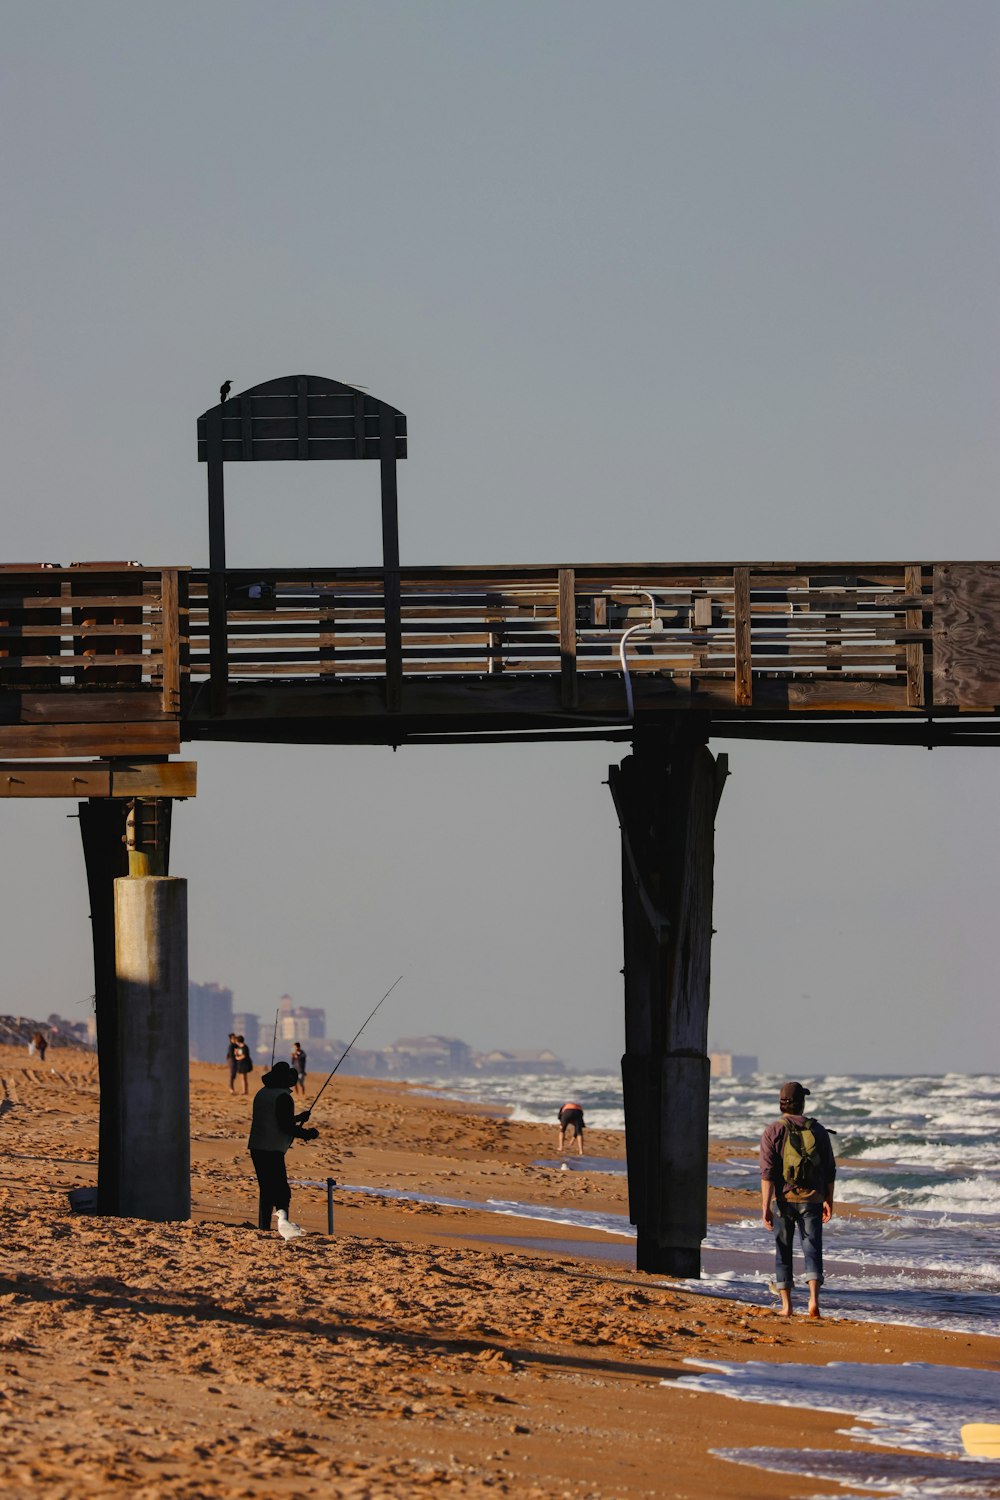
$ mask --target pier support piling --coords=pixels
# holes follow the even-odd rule
[[[190,1184],[186,882],[168,878],[171,799],[132,799],[96,798],[78,805],[91,908],[100,1099],[98,1166],[98,1213],[161,1220],[185,1219],[190,1216]]]
[[[94,960],[94,992],[100,1098],[98,1156],[98,1213],[115,1216],[119,1211],[119,1107],[118,994],[115,964],[115,922],[114,889],[116,879],[128,872],[128,855],[125,843],[125,827],[129,803],[102,797],[79,803],[79,818],[87,875]]]
[[[118,1022],[118,1052],[120,1060],[120,1187],[118,1212],[124,1216],[160,1221],[188,1219],[190,1210],[187,907],[187,882],[166,876],[128,876],[115,881],[116,962],[119,999]]]
[[[636,735],[632,755],[610,770],[609,782],[621,825],[626,1047],[622,1062],[630,1216],[637,1229],[637,1269],[652,1273],[694,1278],[700,1276],[700,1248],[707,1229],[709,1063],[707,1044],[713,887],[714,819],[725,774],[724,763],[708,752],[705,729],[689,722],[670,730]]]

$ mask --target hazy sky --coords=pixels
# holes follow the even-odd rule
[[[759,0],[328,3],[2,0],[4,562],[136,558],[150,565],[207,563],[205,469],[196,463],[195,420],[228,377],[236,390],[300,371],[362,384],[408,414],[410,456],[399,472],[403,563],[997,558],[999,6],[974,0]],[[618,829],[604,778],[624,746],[428,747],[401,749],[198,746],[199,798],[176,809],[172,871],[190,880],[191,976],[231,984],[241,1007],[270,1016],[280,993],[328,1007],[335,1032],[348,1036],[399,972],[407,976],[366,1037],[437,1030],[484,1046],[548,1046],[577,1063],[615,1065],[623,1047]],[[995,998],[1000,751],[796,747],[716,742],[732,759],[718,824],[712,1040],[788,1072],[1000,1070]],[[0,810],[4,1010],[83,1016],[93,986],[83,862],[72,804],[31,802]],[[226,480],[232,564],[378,564],[377,465],[239,466]]]

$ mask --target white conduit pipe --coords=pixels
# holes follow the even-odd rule
[[[619,654],[626,692],[627,716],[629,720],[634,719],[634,701],[631,680],[626,657],[626,644],[630,637],[640,631],[650,631],[654,633],[663,629],[663,621],[657,617],[655,596],[645,591],[637,590],[636,593],[642,593],[650,601],[651,619],[631,627],[625,631],[620,641]]]

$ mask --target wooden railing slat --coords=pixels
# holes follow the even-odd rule
[[[734,635],[735,679],[735,701],[737,706],[748,707],[752,705],[752,651],[749,567],[736,567],[734,571]]]

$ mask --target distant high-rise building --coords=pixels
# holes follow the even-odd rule
[[[228,1032],[233,1029],[232,990],[215,982],[200,984],[192,981],[189,985],[189,1055],[192,1060],[215,1062],[224,1062],[228,1041]]]
[[[709,1053],[711,1077],[732,1077],[749,1075],[758,1072],[758,1057],[751,1055],[742,1055],[725,1052]]]
[[[231,1029],[238,1034],[243,1035],[246,1043],[256,1063],[257,1054],[261,1047],[261,1026],[259,1017],[255,1014],[241,1012],[233,1014]],[[267,1050],[270,1051],[270,1028],[264,1028],[266,1035]]]
[[[471,1050],[468,1045],[458,1039],[435,1035],[400,1038],[382,1052],[389,1071],[402,1074],[417,1072],[431,1073],[450,1072],[458,1073],[471,1071]]]
[[[277,1035],[279,1040],[288,1042],[321,1039],[326,1037],[327,1016],[323,1008],[296,1006],[291,996],[285,994],[279,1000]]]

